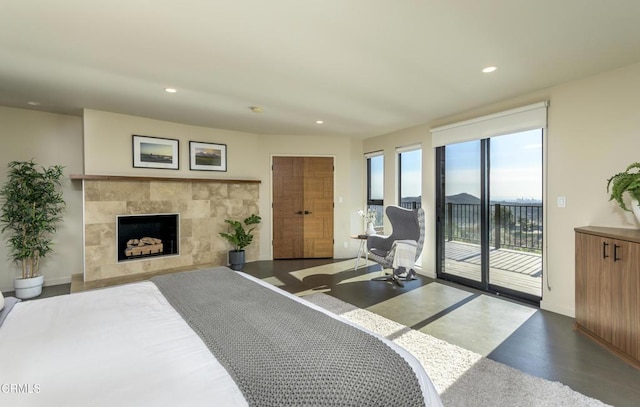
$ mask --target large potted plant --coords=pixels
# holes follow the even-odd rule
[[[2,202],[0,209],[0,223],[2,227],[1,232],[8,234],[9,258],[22,266],[21,278],[16,278],[14,282],[17,297],[23,299],[35,297],[41,294],[44,280],[43,276],[40,272],[40,264],[42,259],[52,252],[53,243],[52,239],[58,224],[62,219],[62,211],[65,205],[60,188],[60,179],[63,173],[63,166],[56,165],[46,168],[37,165],[33,160],[28,161],[13,161],[8,164],[7,179],[0,191],[0,198]]]
[[[632,211],[639,223],[640,221],[640,162],[635,162],[627,167],[625,171],[616,174],[607,180],[607,191],[610,192],[610,196],[609,200],[615,200],[622,209],[626,211]],[[626,192],[631,197],[631,209],[628,208],[624,200]]]
[[[252,226],[261,223],[261,217],[255,214],[252,214],[241,222],[236,220],[225,220],[225,222],[231,226],[231,233],[220,232],[219,235],[229,241],[234,247],[234,249],[228,252],[230,269],[238,270],[242,270],[245,260],[245,253],[244,248],[250,244],[253,240],[253,235],[252,233],[256,226]],[[248,229],[244,230],[246,226]]]

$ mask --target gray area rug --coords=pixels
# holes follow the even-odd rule
[[[354,323],[389,339],[406,349],[418,359],[429,375],[440,395],[445,406],[520,406],[524,407],[537,406],[606,406],[606,404],[577,392],[562,383],[550,381],[529,375],[510,367],[483,357],[475,353],[429,335],[412,329],[366,310],[361,309],[323,293],[313,293],[303,298]]]

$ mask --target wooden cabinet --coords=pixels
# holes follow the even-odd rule
[[[576,228],[575,277],[576,327],[634,365],[640,368],[640,230],[598,227]]]

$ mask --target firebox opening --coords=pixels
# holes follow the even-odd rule
[[[116,232],[117,246],[117,254],[118,262],[124,262],[144,258],[166,256],[179,254],[179,214],[146,214],[144,215],[127,215],[117,216],[117,228]]]

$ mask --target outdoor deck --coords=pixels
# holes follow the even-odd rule
[[[504,249],[496,250],[492,248],[489,255],[489,268],[490,284],[496,285],[540,297],[542,286],[542,259],[540,254],[514,250]],[[480,281],[480,245],[454,241],[445,243],[445,259],[444,272],[473,280]]]

